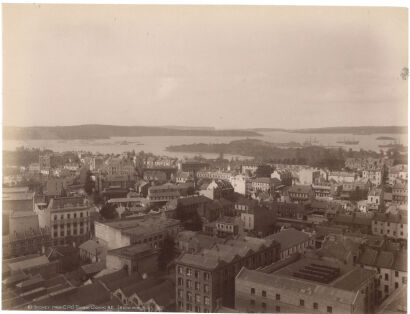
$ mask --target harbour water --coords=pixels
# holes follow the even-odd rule
[[[186,157],[192,157],[199,154],[208,158],[216,158],[219,154],[201,153],[192,153],[170,152],[166,150],[166,146],[199,143],[229,143],[230,141],[244,139],[240,137],[225,137],[171,136],[144,136],[142,137],[115,137],[108,139],[70,140],[3,140],[3,150],[14,150],[18,147],[24,146],[30,148],[46,148],[57,152],[68,151],[89,151],[95,153],[110,153],[117,154],[127,151],[138,151],[150,152],[156,155],[164,155],[181,158]],[[311,134],[293,133],[278,131],[271,131],[267,132],[258,132],[264,136],[254,137],[257,139],[275,143],[287,143],[294,142],[302,145],[309,143],[316,145],[320,145],[334,147],[340,147],[347,149],[360,150],[360,149],[377,151],[378,153],[381,149],[379,145],[392,143],[392,140],[377,140],[378,137],[383,136],[394,138],[396,143],[400,143],[407,146],[408,139],[407,134],[370,134],[362,135],[340,134]],[[356,145],[352,145],[337,143],[346,140],[352,140],[360,142]],[[225,158],[237,157],[242,159],[248,157],[229,155],[224,155]]]

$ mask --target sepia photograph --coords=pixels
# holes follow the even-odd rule
[[[113,4],[2,3],[2,15],[2,261],[1,310],[34,311],[253,313],[407,314],[408,164],[408,8],[389,6]]]

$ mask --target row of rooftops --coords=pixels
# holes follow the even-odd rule
[[[360,256],[359,263],[367,266],[379,268],[390,269],[403,272],[407,272],[407,250],[394,252],[392,251],[386,251],[373,249],[368,247],[364,251]]]
[[[272,247],[276,245],[279,246],[278,242],[268,239],[261,239],[249,237],[241,237],[234,239],[229,239],[223,243],[215,243],[211,248],[207,248],[198,253],[184,253],[177,259],[176,263],[209,270],[212,270],[220,266],[228,264],[238,259],[244,258],[264,248]]]

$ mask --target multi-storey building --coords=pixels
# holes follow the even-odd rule
[[[235,287],[234,283],[236,275],[244,265],[250,269],[255,269],[262,266],[268,265],[278,260],[280,247],[275,241],[246,237],[235,240],[229,240],[222,244],[216,244],[210,249],[205,249],[198,253],[183,253],[176,261],[176,289],[177,311],[184,312],[215,312],[221,305],[233,307],[235,291]]]
[[[223,171],[216,170],[218,171],[207,170],[197,171],[197,177],[200,178],[206,178],[211,179],[224,180],[229,181],[232,175],[233,174],[231,172]]]
[[[402,210],[402,214],[377,213],[376,213],[372,221],[372,233],[375,235],[386,236],[390,238],[407,240],[407,233],[408,235],[407,226],[408,228],[407,219],[407,215],[404,215],[404,212]]]
[[[277,186],[281,185],[281,183],[278,179],[274,178],[270,178],[260,177],[251,180],[252,188],[255,191],[269,192],[273,192],[275,188],[275,186]]]
[[[389,251],[377,250],[370,248],[366,248],[360,257],[359,262],[364,268],[372,270],[376,272],[376,287],[377,291],[376,296],[376,304],[380,304],[390,295],[396,290],[406,286],[407,284],[407,250],[403,251]]]
[[[48,227],[44,228],[40,228],[37,214],[32,211],[18,211],[12,213],[9,219],[10,233],[3,237],[3,255],[5,258],[14,257],[37,253],[44,253],[47,248],[51,245],[51,239],[50,230]]]
[[[398,180],[402,180],[406,182],[407,182],[408,178],[408,166],[405,164],[399,164],[388,168],[388,182],[390,185],[394,185],[395,181]]]
[[[388,167],[392,166],[394,161],[393,159],[383,158],[374,158],[370,157],[368,158],[347,158],[345,162],[345,166],[350,169],[355,170],[362,170],[370,168],[375,168],[384,166],[388,166]]]
[[[302,258],[295,262],[291,261],[287,264],[281,261],[278,266],[274,265],[261,270],[250,270],[243,267],[236,277],[235,284],[235,309],[240,312],[247,313],[259,313],[263,312],[272,313],[344,313],[374,313],[375,275],[373,271],[357,267],[350,267],[320,260],[315,258]]]
[[[134,176],[135,174],[135,166],[132,160],[130,160],[119,158],[111,158],[107,160],[102,168],[104,172],[110,175]]]
[[[276,218],[274,210],[269,205],[259,204],[251,209],[241,212],[240,217],[243,223],[243,228],[244,230],[260,237],[264,237],[272,233],[273,233],[276,223]]]
[[[3,236],[9,233],[9,219],[11,215],[15,212],[24,211],[34,211],[34,199],[35,193],[29,191],[29,187],[14,187],[12,188],[3,188],[2,205],[3,232]]]
[[[229,180],[234,189],[234,192],[238,193],[242,195],[247,195],[249,191],[248,186],[251,185],[251,181],[250,181],[249,177],[241,174],[235,176],[231,176]]]
[[[392,188],[392,202],[399,205],[407,205],[408,199],[407,201],[408,195],[408,190],[407,183],[401,182],[396,180]]]
[[[177,185],[171,184],[172,183],[167,183],[162,185],[149,187],[148,192],[148,196],[147,196],[150,202],[167,202],[180,197],[181,195],[180,190]]]
[[[233,194],[234,193],[234,189],[231,184],[227,181],[223,180],[213,180],[212,182],[207,185],[205,189],[201,189],[200,194],[201,195],[205,196],[211,199],[230,198]]]
[[[49,228],[51,232],[51,237],[53,245],[71,244],[74,243],[80,244],[89,239],[91,230],[90,215],[92,209],[86,197],[80,196],[75,196],[73,197],[64,197],[51,199],[48,205],[45,209],[36,209],[38,214],[40,228]]]
[[[374,168],[369,168],[362,171],[362,177],[371,181],[371,183],[377,186],[381,185],[383,183],[384,175],[384,167],[376,167]]]
[[[302,203],[312,201],[314,197],[314,193],[312,187],[309,185],[295,185],[290,187],[289,187],[286,192],[289,201],[297,203]]]
[[[149,216],[116,220],[107,222],[95,222],[95,237],[110,250],[135,244],[148,244],[153,247],[160,247],[163,240],[168,234],[175,237],[182,228],[180,224],[179,220],[164,218],[166,217],[156,215],[158,216]]]
[[[314,193],[315,199],[319,199],[330,200],[333,198],[332,193],[332,186],[329,184],[328,183],[326,184],[322,183],[324,184],[312,184],[312,188]]]
[[[261,164],[260,163],[250,162],[246,162],[241,165],[241,173],[245,174],[249,174],[253,175]]]
[[[349,182],[354,182],[357,176],[356,173],[352,172],[334,171],[332,172],[330,172],[328,178],[329,181],[333,180],[338,183]]]
[[[367,208],[371,210],[378,211],[382,209],[384,204],[384,194],[383,189],[378,188],[374,188],[368,193],[367,204]]]
[[[292,172],[287,169],[276,169],[272,172],[271,177],[271,178],[275,178],[281,181],[282,184],[288,186],[292,184],[292,180],[293,176],[292,177]]]
[[[281,260],[285,259],[297,252],[302,253],[306,251],[310,248],[314,248],[316,240],[314,235],[311,235],[293,228],[289,228],[291,229],[286,229],[274,234],[268,236],[265,238],[273,240],[279,243],[281,248],[280,257]]]

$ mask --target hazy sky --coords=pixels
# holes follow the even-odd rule
[[[219,6],[60,5],[12,4],[3,6],[3,97],[3,119],[5,125],[25,126],[86,124],[214,126],[218,128],[278,127],[289,128],[367,125],[407,125],[407,82],[400,78],[401,69],[407,65],[408,53],[408,9],[392,8],[279,7]]]

